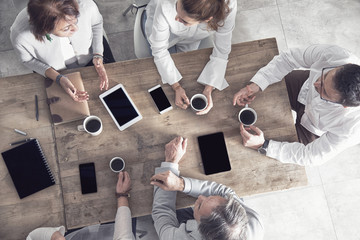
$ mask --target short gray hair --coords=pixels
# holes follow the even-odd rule
[[[209,240],[217,239],[232,240],[247,240],[247,226],[248,220],[245,209],[243,207],[240,202],[230,195],[226,204],[219,205],[213,210],[209,217],[201,218],[198,227],[198,229],[204,239]]]

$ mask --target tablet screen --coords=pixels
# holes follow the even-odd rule
[[[103,98],[104,101],[114,117],[120,126],[122,126],[135,118],[139,116],[139,115],[126,95],[123,89],[119,88]]]
[[[198,137],[198,141],[202,160],[204,168],[205,174],[207,175],[231,170],[231,168],[227,151],[225,143],[224,136],[222,132],[211,134]]]

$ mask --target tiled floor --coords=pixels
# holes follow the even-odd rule
[[[283,191],[245,197],[246,202],[263,215],[266,222],[265,240],[360,240],[360,208],[358,204],[360,200],[360,146],[355,146],[321,167],[306,168],[309,180],[309,185],[305,187]],[[235,43],[271,37],[276,37],[280,50],[317,43],[326,43],[337,44],[350,50],[360,57],[360,30],[359,26],[360,18],[360,0],[317,0],[238,0],[237,24],[233,34],[232,42]],[[96,0],[103,15],[105,23],[104,27],[109,38],[111,47],[117,61],[136,58],[133,51],[133,25],[135,17],[130,13],[125,17],[121,14],[134,0]],[[9,28],[14,20],[17,13],[26,4],[26,0],[0,0],[0,76],[16,75],[31,72],[20,64],[16,57],[9,40]],[[147,234],[138,239],[157,239],[156,234],[153,230],[151,217],[138,218],[138,229],[147,231]]]

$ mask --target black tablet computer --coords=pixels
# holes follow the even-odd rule
[[[231,170],[231,168],[228,155],[223,133],[221,132],[211,134],[198,137],[198,141],[202,160],[205,174],[208,175]]]

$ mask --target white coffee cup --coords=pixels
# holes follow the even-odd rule
[[[254,124],[257,120],[257,114],[254,109],[248,107],[248,104],[246,104],[244,108],[240,110],[239,115],[238,113],[238,118],[241,124],[242,122],[244,126],[249,126]]]
[[[85,118],[82,125],[78,125],[77,127],[78,131],[84,131],[92,135],[93,136],[97,136],[101,133],[103,128],[101,119],[99,117],[95,116],[89,116]]]
[[[191,107],[196,112],[204,110],[208,105],[208,102],[206,96],[202,94],[197,94],[193,95],[190,101]]]
[[[117,173],[123,170],[124,170],[125,166],[125,162],[122,158],[118,157],[114,157],[113,160],[112,158],[109,164],[110,168],[113,172]]]

